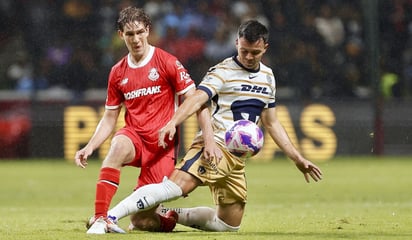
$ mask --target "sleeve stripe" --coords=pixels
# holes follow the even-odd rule
[[[121,105],[110,106],[106,105],[105,104],[105,108],[109,110],[112,110],[120,108]]]
[[[198,90],[202,90],[202,91],[206,92],[209,98],[209,100],[212,96],[213,95],[210,89],[204,86],[200,85],[198,86]]]
[[[194,83],[188,86],[184,89],[176,93],[177,95],[181,95],[185,93],[192,88],[196,86],[195,85]]]
[[[276,102],[275,102],[268,104],[268,108],[272,108],[276,107]]]

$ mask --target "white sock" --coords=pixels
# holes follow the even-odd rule
[[[215,215],[211,222],[209,220],[205,226],[205,230],[211,231],[226,232],[237,232],[240,228],[240,226],[236,226],[236,227],[228,225]]]
[[[174,200],[178,198],[182,195],[182,191],[180,187],[173,182],[169,180],[165,177],[161,183],[155,184],[151,184],[143,186],[139,188],[119,203],[108,212],[108,216],[113,219],[118,220],[131,214],[141,211],[147,210],[163,202]]]
[[[225,223],[217,217],[215,209],[208,207],[197,207],[193,208],[170,208],[179,214],[178,223],[186,226],[203,230],[208,231],[218,231],[216,232],[229,231],[234,232],[239,230],[241,226],[235,227],[231,226]],[[160,210],[164,213],[165,211]],[[169,208],[164,208],[167,209]]]

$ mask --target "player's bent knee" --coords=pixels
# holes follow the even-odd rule
[[[108,154],[114,156],[118,158],[131,158],[135,153],[134,146],[130,139],[128,137],[121,135],[114,137],[112,140],[110,149]]]

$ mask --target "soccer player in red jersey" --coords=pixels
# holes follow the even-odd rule
[[[119,186],[121,168],[126,165],[142,168],[138,179],[136,189],[147,184],[161,182],[164,176],[168,176],[173,171],[177,155],[178,138],[174,139],[167,143],[176,147],[165,149],[158,146],[158,132],[172,117],[178,105],[180,97],[186,98],[195,92],[195,85],[187,71],[177,58],[170,54],[149,44],[148,39],[151,25],[151,21],[141,8],[129,7],[121,10],[117,23],[118,33],[130,52],[112,67],[108,80],[107,96],[105,106],[105,112],[88,144],[77,152],[75,156],[75,163],[82,168],[86,167],[88,158],[111,134],[115,128],[116,123],[121,111],[122,104],[125,108],[125,126],[116,132],[111,141],[111,147],[101,166],[99,178],[96,186],[95,209],[95,214],[89,221],[87,234],[103,234],[109,232],[125,232],[117,226],[117,220],[108,216],[108,211],[111,201]],[[133,225],[138,229],[152,231],[172,231],[176,223],[174,216],[161,216],[153,211],[143,212],[132,216]],[[205,131],[204,126],[211,126],[209,111],[205,107],[199,114],[200,127]],[[206,112],[204,121],[200,120],[202,112]],[[213,138],[211,129],[209,135]]]

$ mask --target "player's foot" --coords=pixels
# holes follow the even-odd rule
[[[161,232],[172,232],[175,227],[178,220],[178,214],[173,210],[168,210],[165,214],[164,216],[160,216],[160,220],[161,224],[160,229]]]
[[[177,222],[179,217],[178,213],[174,210],[168,210],[165,215],[165,217],[173,220],[176,222]]]
[[[86,225],[88,229],[87,234],[96,234],[115,233],[127,233],[117,225],[114,221],[109,218],[100,217],[96,220],[93,216]]]
[[[178,220],[178,214],[173,210],[167,210],[167,212],[159,214],[160,220],[160,232],[172,232],[176,225]],[[130,223],[128,227],[128,231],[138,230],[139,229],[132,224],[134,223]]]

